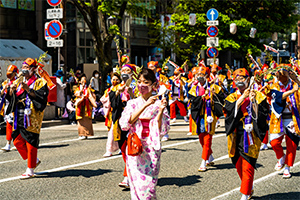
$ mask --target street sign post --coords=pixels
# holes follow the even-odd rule
[[[215,26],[209,26],[207,29],[207,33],[209,37],[216,37],[217,36],[219,31],[217,27]]]
[[[219,14],[217,10],[213,8],[209,9],[206,15],[209,20],[212,21],[216,20],[218,18]]]
[[[53,38],[58,38],[62,33],[63,27],[61,23],[59,23],[61,22],[57,20],[53,20],[51,21],[50,21],[47,28],[48,32],[49,35]]]
[[[47,47],[63,47],[63,40],[59,39],[61,40],[55,40],[51,39],[53,40],[47,40]]]
[[[63,17],[63,9],[61,8],[55,8],[53,9],[47,9],[47,19],[62,19]]]
[[[207,56],[210,58],[214,58],[214,56],[217,57],[219,53],[217,49],[214,47],[209,47],[207,51]]]
[[[209,26],[206,31],[208,36],[206,40],[206,45],[208,48],[206,53],[208,58],[207,60],[207,64],[209,65],[215,64],[219,65],[219,59],[217,59],[219,52],[215,47],[219,46],[219,38],[215,36],[217,36],[219,32],[219,31],[216,25],[219,25],[219,21],[217,19],[219,15],[218,11],[216,9],[212,8],[207,11],[206,15],[209,21],[206,22],[206,25]]]
[[[62,0],[47,0],[47,1],[49,5],[54,7],[59,5],[60,4]]]
[[[217,37],[207,37],[206,40],[206,46],[211,47],[215,47],[219,46],[219,38]]]

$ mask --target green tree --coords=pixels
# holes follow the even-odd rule
[[[225,51],[230,50],[235,53],[245,56],[249,52],[255,55],[259,55],[264,48],[262,44],[264,38],[265,39],[271,37],[272,33],[277,32],[282,33],[296,25],[299,15],[294,15],[295,6],[295,0],[270,0],[242,1],[232,0],[224,1],[212,0],[208,1],[188,0],[177,0],[177,5],[172,16],[172,20],[176,24],[167,28],[175,31],[176,41],[173,45],[173,47],[178,56],[184,61],[201,50],[207,49],[206,44],[206,37],[208,37],[206,33],[207,26],[205,22],[209,20],[206,17],[206,12],[211,8],[217,9],[219,13],[219,26],[219,47],[216,48],[220,51]],[[189,13],[195,13],[197,17],[195,26],[189,25]],[[236,23],[237,27],[237,33],[232,35],[229,31],[229,25],[232,23]],[[249,37],[250,29],[253,27],[257,28],[257,32],[254,38]],[[182,48],[183,45],[188,45],[188,48]]]
[[[112,67],[112,47],[113,38],[117,35],[122,37],[120,30],[120,28],[125,12],[133,16],[136,16],[138,12],[141,15],[147,15],[149,12],[145,3],[144,5],[142,0],[66,0],[72,3],[78,10],[82,16],[85,22],[90,30],[93,37],[94,47],[95,52],[99,65],[99,69],[103,76],[102,81],[102,85],[105,85],[105,76]],[[110,16],[116,18],[116,24],[109,26],[107,22]],[[104,88],[102,86],[102,91]]]

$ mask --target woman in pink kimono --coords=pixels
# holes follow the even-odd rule
[[[152,91],[157,85],[156,78],[154,72],[148,69],[142,69],[138,77],[137,86],[141,94],[141,96],[135,99],[128,101],[126,106],[119,121],[122,130],[136,133],[142,142],[143,148],[142,154],[137,156],[132,156],[126,155],[127,174],[129,179],[132,199],[156,199],[156,188],[160,166],[161,149],[160,138],[168,132],[170,126],[169,123],[169,116],[166,107],[167,103],[166,99],[158,100],[157,96],[152,96]]]

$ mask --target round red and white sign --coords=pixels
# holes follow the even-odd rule
[[[60,4],[62,0],[47,0],[47,1],[49,5],[54,7]]]

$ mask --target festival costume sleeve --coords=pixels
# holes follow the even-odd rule
[[[235,113],[236,103],[238,99],[236,93],[232,93],[232,94],[228,96],[225,100],[225,105],[223,111],[224,111],[225,119],[225,126],[226,134],[227,136],[234,132],[235,129],[238,125],[240,120],[243,116],[242,112],[239,110],[236,115],[236,117],[235,118]]]
[[[279,90],[271,89],[270,91],[271,99],[272,97],[271,104],[272,112],[275,114],[278,119],[281,115],[286,106],[286,100],[282,100],[283,92],[277,91]]]
[[[215,91],[215,95],[213,95],[214,107],[213,111],[215,115],[219,118],[219,117],[223,116],[223,109],[224,103],[226,96],[226,95],[223,91],[221,87],[214,84]]]
[[[258,104],[258,112],[257,121],[253,120],[253,127],[254,133],[258,136],[261,141],[263,141],[267,131],[268,131],[269,128],[267,123],[266,123],[269,113],[269,106],[265,97],[261,102],[257,102]],[[253,114],[254,115],[255,115],[254,111]]]
[[[203,98],[200,96],[194,97],[196,96],[191,96],[191,113],[192,119],[196,122],[198,117],[200,116],[201,110],[203,108],[204,104]]]
[[[14,111],[16,107],[16,102],[12,100],[14,99],[14,100],[16,99],[15,94],[13,91],[12,96],[10,96],[10,87],[8,87],[6,96],[5,97],[10,103],[9,102],[8,106],[6,110],[6,113],[5,114],[7,115],[13,112],[14,112]]]
[[[121,140],[121,133],[122,135],[127,134],[122,131],[119,125],[119,120],[123,111],[123,109],[126,105],[126,102],[122,102],[120,95],[116,96],[116,95],[115,91],[110,91],[109,94],[109,98],[111,103],[112,113],[112,126],[114,138],[114,142],[115,141]]]
[[[29,95],[28,96],[31,100],[35,109],[38,111],[43,111],[46,107],[47,103],[47,99],[49,91],[47,85],[46,81],[40,80],[38,79],[36,84],[38,84],[38,86],[34,88],[34,90],[33,91],[36,96],[36,97]],[[39,88],[40,89],[35,89],[35,88]],[[40,85],[45,84],[42,86]]]
[[[128,101],[126,106],[123,111],[119,122],[120,126],[123,131],[129,131],[129,130],[132,126],[133,125],[129,123],[129,121],[133,112],[134,112],[135,108],[136,105],[134,104],[133,100],[129,100],[131,101]]]

